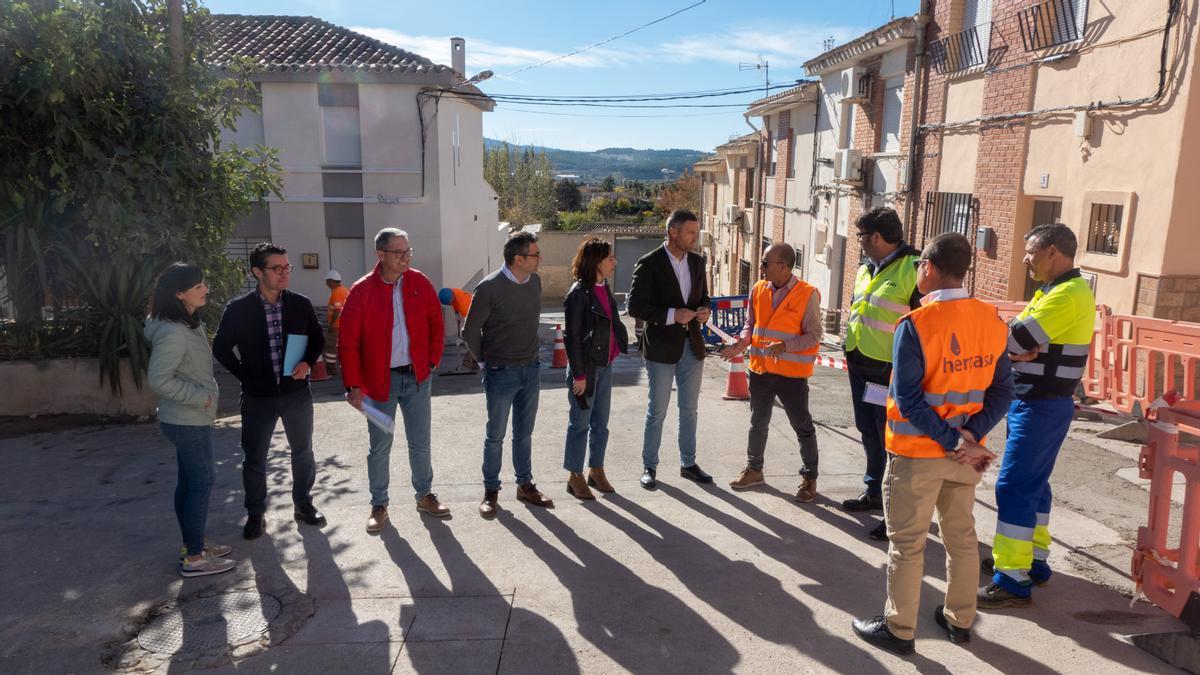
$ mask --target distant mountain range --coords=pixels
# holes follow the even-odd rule
[[[611,174],[617,180],[655,180],[674,179],[685,169],[690,169],[694,163],[711,154],[703,151],[683,149],[656,150],[625,148],[607,148],[591,152],[566,150],[539,146],[528,146],[509,144],[511,151],[520,152],[530,148],[538,152],[545,151],[557,174],[577,174],[581,181],[591,183],[599,182]],[[484,145],[488,149],[501,145],[503,141],[485,138]]]

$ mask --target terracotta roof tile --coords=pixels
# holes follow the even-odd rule
[[[213,14],[210,18],[211,41],[205,60],[221,69],[229,67],[235,59],[247,58],[265,70],[274,71],[352,70],[359,69],[380,72],[439,73],[451,70],[449,66],[437,64],[426,58],[314,17],[300,16]]]

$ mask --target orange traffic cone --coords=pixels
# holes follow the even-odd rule
[[[320,356],[315,365],[311,370],[310,377],[310,382],[319,382],[331,379],[331,377],[328,372],[323,356]]]
[[[561,325],[556,325],[553,357],[552,361],[551,368],[557,369],[566,368],[568,365],[568,360],[566,352],[563,334],[561,329]]]
[[[743,357],[739,355],[730,359],[729,364],[729,372],[727,380],[727,388],[722,400],[749,400],[748,380],[745,368],[745,363]]]

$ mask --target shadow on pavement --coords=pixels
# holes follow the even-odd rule
[[[400,616],[402,625],[411,625],[410,635],[424,629],[421,623],[439,615],[439,604],[448,600],[470,602],[469,614],[478,617],[505,617],[506,624],[499,633],[500,638],[494,666],[489,665],[486,671],[531,670],[535,672],[578,673],[579,667],[574,654],[563,635],[550,621],[528,610],[516,607],[515,591],[511,600],[501,593],[467,554],[446,522],[422,517],[422,521],[450,579],[449,588],[435,575],[430,565],[420,558],[392,525],[387,527],[379,534],[392,561],[404,576],[410,597],[403,600]],[[405,652],[415,672],[450,672],[446,651],[435,647],[455,640],[454,636],[431,634],[429,643],[423,646],[406,639]],[[479,670],[481,663],[471,663],[471,670]],[[459,636],[459,641],[468,642],[468,636]],[[519,638],[514,638],[511,633],[519,633]]]
[[[733,645],[697,613],[674,595],[647,583],[630,569],[579,536],[550,511],[530,508],[529,513],[554,534],[581,562],[573,560],[507,511],[502,511],[497,518],[516,538],[543,561],[570,593],[576,622],[580,635],[622,667],[633,672],[731,672],[740,659]]]

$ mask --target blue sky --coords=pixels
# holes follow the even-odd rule
[[[466,38],[468,75],[488,68],[498,75],[480,86],[487,93],[566,96],[674,93],[763,85],[763,71],[739,71],[738,63],[754,63],[760,55],[770,63],[770,82],[780,85],[804,77],[802,63],[822,51],[822,41],[830,37],[840,44],[888,21],[893,3],[897,16],[916,13],[918,0],[763,1],[711,0],[672,18],[576,56],[508,76],[521,68],[604,40],[693,4],[697,0],[576,2],[572,0],[423,2],[362,0],[207,0],[204,4],[214,12],[310,15],[363,32],[441,63],[450,63],[449,37]],[[523,108],[505,103],[484,116],[485,135],[497,139],[588,151],[609,147],[710,149],[747,130],[739,107],[678,109]],[[743,105],[762,94],[757,93],[694,101]]]

